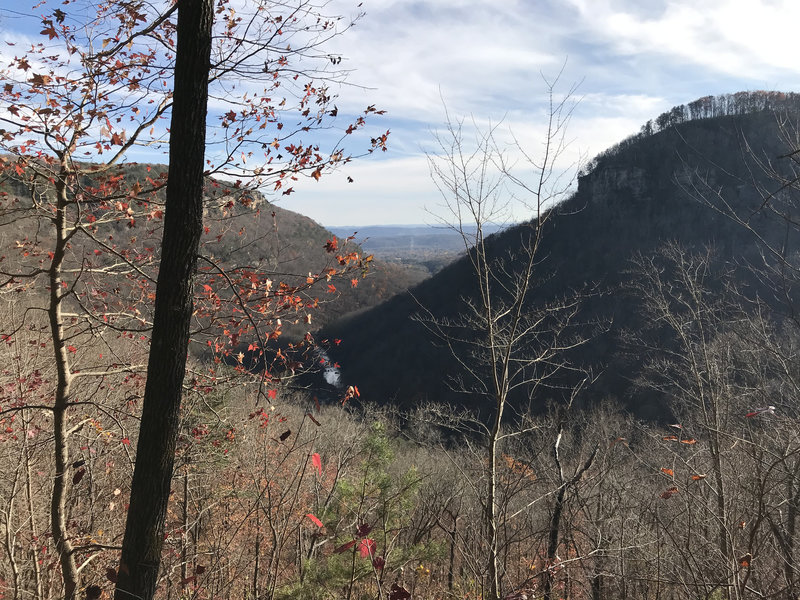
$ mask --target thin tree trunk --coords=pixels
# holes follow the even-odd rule
[[[456,549],[458,528],[457,525],[457,520],[455,516],[453,516],[453,527],[450,533],[450,546],[449,551],[448,574],[447,578],[448,584],[448,589],[451,593],[454,589],[454,572]]]
[[[32,479],[30,459],[30,450],[27,433],[28,422],[23,413],[23,425],[25,434],[23,438],[25,486],[29,525],[31,537],[31,546],[32,566],[34,573],[34,600],[43,600],[43,594],[41,568],[39,562],[39,557],[37,548],[39,535],[36,524],[36,512],[34,508],[34,496],[32,488]]]
[[[569,480],[565,478],[559,454],[559,447],[563,432],[561,426],[553,449],[553,454],[559,476],[560,486],[556,495],[555,504],[549,525],[546,569],[544,573],[544,592],[543,599],[552,600],[553,596],[553,568],[557,567],[558,557],[557,552],[559,544],[561,531],[560,527],[565,501],[566,493],[570,486],[577,484],[584,474],[591,466],[600,447],[596,446],[583,465],[578,468]]]
[[[498,397],[497,402],[497,410],[489,440],[489,454],[488,458],[489,470],[489,480],[486,504],[486,525],[488,530],[489,544],[488,571],[490,590],[490,599],[495,600],[501,599],[501,570],[499,554],[499,543],[498,532],[499,510],[497,494],[498,462],[499,440],[505,402],[505,397]]]
[[[68,537],[66,514],[67,475],[69,460],[67,410],[69,405],[72,379],[62,313],[62,302],[65,296],[62,284],[62,269],[69,237],[67,225],[67,179],[70,175],[66,157],[62,157],[62,169],[56,185],[56,212],[54,218],[56,240],[49,272],[50,295],[48,312],[57,376],[57,383],[53,409],[54,459],[55,472],[50,504],[50,519],[54,545],[60,560],[64,598],[70,600],[74,599],[78,586],[78,573],[71,542]]]
[[[25,489],[28,518],[28,523],[31,539],[31,562],[34,573],[34,600],[43,600],[42,578],[37,547],[39,535],[36,522],[37,512],[34,507],[34,496],[32,486],[31,448],[27,433],[30,421],[25,410],[21,412],[22,429],[25,434],[22,438],[22,447],[23,467],[25,479]],[[25,393],[22,384],[22,376],[21,355],[16,355],[15,360],[15,371],[17,382],[17,391],[19,398],[23,398]],[[11,304],[12,321],[14,319],[14,308]]]
[[[154,320],[141,422],[129,509],[115,595],[116,600],[150,600],[154,596],[158,579],[166,514],[172,479],[191,316],[193,311],[193,284],[202,225],[204,155],[213,10],[213,0],[179,0],[175,75],[170,138],[169,172],[160,270],[157,283]]]

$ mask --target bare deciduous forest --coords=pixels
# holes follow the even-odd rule
[[[796,230],[796,95],[758,92],[707,97],[669,111],[583,168],[577,193],[556,162],[565,150],[574,94],[547,80],[549,107],[540,155],[517,144],[531,178],[520,178],[494,128],[475,131],[450,115],[429,164],[465,253],[402,300],[388,298],[417,282],[413,275],[371,259],[352,237],[339,238],[269,203],[268,198],[292,194],[294,181],[327,177],[358,156],[386,151],[389,132],[363,140],[358,134],[384,111],[369,104],[359,114],[339,117],[332,87],[347,75],[326,45],[354,24],[311,3],[254,2],[245,12],[225,1],[181,0],[163,5],[110,1],[82,15],[42,5],[42,41],[1,67],[0,219],[0,598],[10,600],[74,598],[254,599],[694,599],[797,598],[800,593],[800,468]],[[709,169],[677,143],[703,131],[736,139],[742,173]],[[693,210],[639,203],[659,171],[668,172],[656,198],[681,197],[715,216],[699,226]],[[126,158],[138,145],[169,151],[169,172],[188,178],[175,192],[162,165],[129,163]],[[526,203],[531,220],[490,236],[510,194]],[[193,60],[202,94],[186,93],[185,48],[209,43],[211,62]],[[624,281],[584,275],[609,242]],[[716,244],[686,240],[673,228],[683,209],[696,229],[712,230]],[[345,359],[355,353],[370,364],[372,378],[398,386],[383,395]],[[166,363],[179,365],[172,395],[151,378]],[[166,220],[184,224],[192,206],[197,236],[164,234]],[[760,147],[742,132],[767,120],[774,124]],[[622,221],[604,242],[587,223]],[[619,327],[601,307],[624,306],[631,319]],[[394,351],[439,357],[425,365],[393,358]],[[465,401],[456,404],[425,382],[431,376]],[[633,405],[651,398],[659,408],[642,419]],[[135,506],[153,502],[153,518],[130,518]],[[344,379],[322,386],[320,372],[333,366]],[[153,321],[176,326],[182,310],[185,327],[163,335]],[[181,128],[181,100],[199,101]],[[206,113],[204,93],[230,110]],[[582,352],[593,343],[602,343],[601,362]],[[263,86],[256,96],[235,88],[243,81]],[[577,267],[548,261],[583,256]],[[581,282],[555,294],[557,280]],[[180,261],[167,262],[175,242]],[[400,309],[413,297],[413,315]],[[151,468],[168,482],[161,490]]]

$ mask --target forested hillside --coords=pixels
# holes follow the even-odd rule
[[[239,189],[223,182],[209,179],[206,186],[205,225],[201,252],[207,261],[199,269],[213,278],[215,265],[226,271],[234,265],[247,266],[250,270],[271,273],[274,279],[301,288],[311,274],[319,274],[336,262],[328,249],[333,242],[344,251],[363,253],[352,232],[339,238],[309,218],[266,201],[260,193]],[[423,273],[374,259],[362,271],[330,281],[333,287],[302,292],[307,303],[314,304],[312,323],[305,322],[306,313],[300,312],[284,324],[282,333],[288,341],[298,341],[304,334],[348,313],[376,304],[417,283],[424,277]],[[163,186],[155,186],[148,211],[142,212],[140,203],[128,199],[119,204],[120,211],[108,218],[109,206],[96,206],[88,218],[94,223],[102,222],[111,254],[118,250],[151,264],[157,264],[162,226],[164,195]],[[16,248],[27,254],[23,258],[41,255],[39,223],[32,217],[35,208],[22,179],[6,178],[0,184],[0,198],[4,200],[5,216],[14,218],[4,227],[0,227],[0,244],[5,248]],[[165,165],[126,164],[114,176],[144,190],[166,175]],[[20,278],[17,285],[31,294],[44,293],[44,289],[29,286]],[[91,251],[91,259],[103,264],[108,262],[102,251]],[[138,309],[146,313],[149,305],[145,301]],[[217,277],[215,287],[224,287],[225,282]],[[95,184],[88,178],[84,183],[90,190]]]
[[[760,240],[789,255],[797,242],[797,232],[782,219],[792,186],[782,190],[785,177],[792,177],[791,164],[778,158],[788,152],[784,128],[791,125],[794,113],[780,110],[793,107],[794,95],[774,112],[767,110],[713,117],[711,111],[691,120],[678,119],[660,131],[637,135],[598,156],[580,177],[576,194],[550,210],[551,217],[544,230],[530,306],[543,305],[565,297],[583,296],[571,329],[584,343],[565,354],[571,364],[580,367],[581,379],[589,371],[594,382],[581,394],[584,404],[615,400],[647,418],[666,418],[674,407],[671,395],[639,384],[653,358],[649,351],[672,351],[677,340],[662,327],[663,317],[655,313],[640,283],[649,270],[669,272],[675,254],[704,255],[704,271],[698,282],[710,288],[710,301],[723,301],[723,291],[735,286],[749,302],[756,299],[789,310],[776,292],[771,261],[764,262],[762,255],[771,253]],[[475,282],[468,259],[463,259],[411,290],[352,320],[343,320],[327,328],[325,333],[346,340],[335,352],[348,378],[359,382],[361,391],[372,402],[409,406],[428,401],[445,401],[480,409],[478,397],[451,391],[461,368],[441,339],[434,337],[425,321],[455,319],[464,308],[463,298],[475,298]],[[527,225],[520,225],[487,239],[492,256],[500,261],[520,254]],[[541,390],[534,400],[520,389],[516,401],[542,411],[549,401],[564,397],[558,390]],[[781,191],[766,203],[763,198],[775,189]],[[757,235],[735,220],[734,215],[744,220]],[[719,101],[704,103],[715,108]]]

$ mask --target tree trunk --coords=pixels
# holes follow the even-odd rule
[[[179,0],[175,75],[170,137],[169,172],[160,268],[157,283],[154,320],[143,407],[130,502],[115,595],[116,600],[150,600],[154,596],[158,579],[167,506],[170,492],[186,362],[190,322],[193,309],[193,282],[202,227],[202,211],[205,138],[213,13],[213,0]]]
[[[69,237],[67,222],[67,179],[70,175],[66,155],[62,160],[61,175],[56,185],[56,211],[54,219],[56,242],[49,272],[50,297],[48,315],[57,374],[57,383],[53,409],[54,461],[55,472],[50,504],[50,517],[53,540],[60,561],[64,590],[64,599],[70,600],[74,599],[78,585],[78,573],[71,542],[67,533],[66,502],[69,458],[67,412],[70,400],[72,378],[63,323],[62,304],[65,294],[62,288],[62,269]]]
[[[499,504],[497,484],[498,480],[498,462],[499,442],[503,413],[505,406],[505,396],[498,394],[496,400],[496,413],[494,417],[493,427],[488,440],[488,459],[489,477],[486,504],[486,513],[485,517],[489,544],[489,553],[487,566],[489,581],[489,597],[493,600],[500,600],[502,591],[502,570],[499,553],[500,546],[498,534],[499,518]]]

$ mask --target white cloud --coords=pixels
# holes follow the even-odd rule
[[[581,15],[581,26],[595,41],[606,45],[619,55],[649,55],[656,61],[679,61],[686,65],[699,66],[721,74],[758,80],[768,76],[784,76],[796,70],[796,62],[793,55],[795,26],[800,18],[800,4],[793,0],[713,0],[702,2],[691,0],[672,0],[649,4],[647,13],[636,9],[637,4],[627,0],[569,0]]]
[[[389,153],[347,166],[356,183],[346,185],[344,173],[300,186],[288,205],[326,224],[359,224],[426,221],[425,207],[438,203],[437,193],[429,179],[423,148],[430,147],[431,131],[444,122],[443,98],[453,116],[474,117],[479,124],[503,120],[503,127],[512,129],[522,144],[531,149],[540,143],[546,104],[541,72],[553,78],[567,60],[561,90],[582,79],[578,94],[583,97],[572,118],[570,158],[582,153],[590,157],[638,130],[641,124],[673,106],[705,95],[756,89],[800,90],[800,72],[796,67],[794,31],[800,19],[800,2],[793,0],[505,0],[362,0],[366,16],[327,47],[326,52],[343,55],[351,84],[335,88],[340,115],[347,119],[373,104],[388,111],[386,116],[369,120],[368,136],[392,129]],[[331,0],[324,9],[331,14],[355,15],[360,0]],[[12,21],[4,37],[18,34]]]

